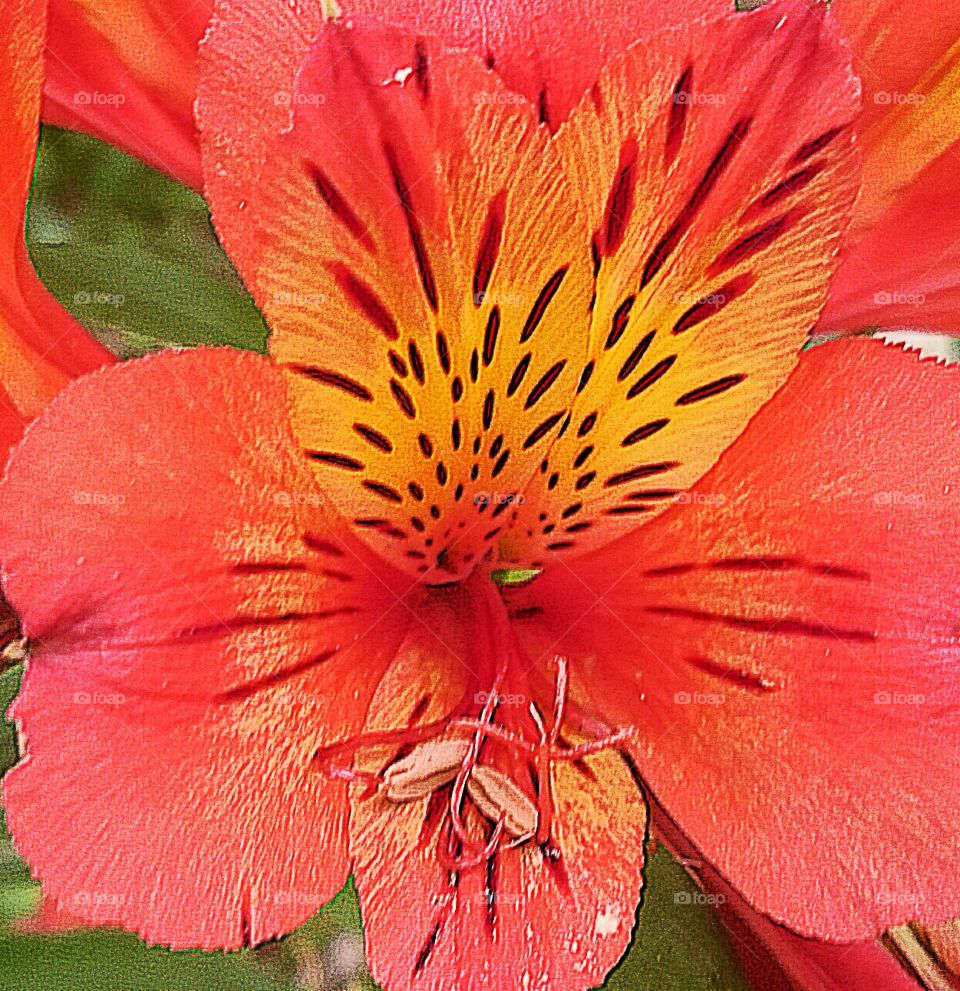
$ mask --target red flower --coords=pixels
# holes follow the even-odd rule
[[[214,8],[210,0],[50,0],[43,119],[47,122],[93,134],[199,190],[202,176],[192,110],[197,84],[197,47]]]
[[[426,28],[388,28],[359,16],[323,26],[315,10],[221,3],[207,45],[199,105],[209,194],[220,233],[272,327],[271,360],[218,349],[159,355],[107,369],[71,385],[26,433],[0,489],[5,589],[33,646],[16,714],[27,752],[4,786],[15,843],[62,907],[173,946],[234,947],[274,937],[300,924],[355,874],[374,976],[388,987],[590,987],[600,982],[627,946],[641,889],[648,802],[655,799],[753,909],[806,935],[853,941],[915,916],[932,922],[956,911],[957,686],[953,583],[959,473],[950,443],[960,412],[956,372],[866,339],[799,352],[820,311],[858,186],[853,135],[858,89],[828,14],[793,3],[681,26],[593,56],[561,16],[550,27],[592,83],[579,103],[549,45],[532,74],[521,20],[490,21],[480,55],[453,51]]]
[[[854,67],[864,84],[864,104],[857,123],[865,165],[864,191],[845,242],[840,269],[816,332],[856,331],[877,325],[954,332],[960,292],[956,277],[960,236],[953,207],[960,189],[957,67],[960,14],[950,8],[934,19],[917,18],[906,4],[871,0],[836,0],[833,9],[854,53]],[[94,133],[198,189],[201,185],[200,155],[193,120],[197,48],[214,8],[212,1],[111,4],[108,11],[95,0],[52,0],[45,111],[47,121]],[[609,58],[658,27],[721,13],[725,4],[698,0],[664,3],[565,0],[517,5],[432,4],[411,0],[355,0],[349,11],[409,27],[485,57],[489,50],[499,53],[497,71],[509,85],[537,103],[542,91],[550,94],[543,111],[556,122],[563,119]],[[240,76],[269,74],[277,83],[278,115],[297,64],[314,36],[321,19],[321,0],[313,0],[295,13],[254,9],[246,20],[267,34],[272,58],[264,62],[258,50],[246,51],[247,65],[236,65],[236,51],[228,55],[222,79],[232,90]],[[224,31],[220,44],[232,51],[232,36]]]
[[[113,359],[47,292],[32,267],[24,239],[25,205],[34,169],[37,141],[43,33],[42,20],[36,15],[11,20],[8,9],[0,49],[0,77],[3,81],[0,121],[5,139],[5,152],[0,161],[0,186],[6,203],[0,213],[0,454],[5,455],[10,446],[19,439],[24,427],[68,380]]]
[[[870,0],[837,0],[835,11],[855,53],[854,67],[863,83],[863,107],[858,126],[864,162],[863,188],[845,244],[840,267],[818,330],[830,332],[880,325],[956,332],[960,295],[960,215],[956,209],[960,167],[960,9],[953,5],[932,23],[916,17],[902,4],[875,3]]]

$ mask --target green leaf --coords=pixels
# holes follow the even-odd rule
[[[17,761],[18,757],[16,732],[13,724],[4,719],[0,719],[0,778]],[[18,665],[0,672],[0,715],[5,714],[19,691],[22,672],[22,666]]]
[[[14,850],[5,827],[3,810],[0,808],[0,930],[7,929],[13,920],[32,913],[40,897],[40,886],[31,879],[29,872]],[[0,777],[16,763],[18,756],[16,732],[12,723],[0,719]],[[22,672],[22,666],[6,669],[0,676],[0,713],[5,713],[19,690]]]
[[[257,967],[249,953],[228,954],[191,952],[173,953],[158,947],[148,948],[134,936],[106,931],[92,931],[70,935],[53,937],[22,936],[0,939],[0,987],[31,991],[172,991],[176,989],[196,989],[200,991],[279,991],[290,986],[275,981]]]
[[[40,156],[31,197],[28,232],[31,257],[46,285],[70,312],[117,354],[127,357],[168,346],[227,345],[263,352],[266,342],[266,325],[212,232],[207,206],[200,196],[104,143],[73,132],[45,126],[41,139]]]
[[[732,943],[713,905],[714,896],[703,895],[684,869],[661,845],[648,864],[645,896],[633,942],[628,954],[604,985],[606,991],[748,991],[749,987]]]
[[[15,881],[7,877],[0,870],[0,926],[7,928],[11,923],[20,918],[28,917],[34,913],[40,901],[41,891],[38,883],[28,880]]]

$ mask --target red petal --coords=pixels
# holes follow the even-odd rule
[[[230,351],[201,350],[125,363],[78,381],[50,406],[15,452],[0,492],[6,595],[19,615],[32,652],[14,713],[26,743],[26,758],[5,778],[5,802],[14,843],[61,907],[93,924],[119,924],[169,945],[229,948],[268,939],[297,926],[340,888],[347,874],[344,788],[313,771],[311,757],[318,745],[361,724],[371,685],[401,638],[407,611],[391,612],[390,573],[332,523],[288,433],[283,377],[262,357]]]
[[[29,261],[24,236],[25,210],[36,157],[44,29],[44,4],[33,0],[22,0],[0,7],[0,125],[5,136],[5,152],[0,161],[0,185],[9,204],[0,214],[0,419],[0,453],[5,453],[27,423],[69,379],[111,360],[110,354],[58,305],[41,284]]]
[[[932,21],[918,18],[905,5],[888,0],[839,0],[833,7],[853,50],[855,68],[864,83],[863,111],[857,125],[864,162],[863,186],[842,256],[837,278],[817,332],[856,331],[876,324],[957,332],[957,309],[960,302],[960,228],[955,207],[960,189],[960,10],[953,5]]]
[[[661,802],[701,851],[757,909],[803,933],[841,941],[869,937],[911,918],[934,922],[955,913],[960,891],[954,867],[960,848],[955,808],[960,766],[955,740],[960,699],[955,628],[960,471],[955,455],[956,425],[960,420],[960,373],[876,342],[859,339],[807,351],[797,371],[701,484],[654,524],[567,570],[534,583],[520,607],[539,606],[556,619],[537,633],[550,645],[573,624],[560,649],[569,652],[574,676],[611,723],[635,722],[637,765]]]
[[[731,936],[750,986],[755,991],[917,991],[919,986],[877,941],[837,944],[805,939],[776,924],[751,907],[701,855],[657,805],[651,809],[652,826],[655,833],[694,876],[711,899]]]
[[[474,0],[453,0],[427,4],[414,0],[362,0],[349,6],[350,13],[367,14],[425,35],[432,36],[453,47],[464,48],[487,61],[507,85],[538,107],[552,130],[560,126],[600,74],[602,68],[639,39],[647,38],[669,25],[677,25],[723,11],[726,5],[719,0],[682,0],[663,4],[646,0],[536,0],[521,4],[496,0],[479,3]]]
[[[118,147],[192,187],[201,188],[200,152],[193,115],[197,75],[197,49],[212,12],[213,0],[116,0],[108,5],[99,0],[51,0],[46,69],[44,121],[89,133]]]
[[[560,991],[577,991],[600,984],[628,946],[641,893],[647,815],[646,806],[622,757],[607,750],[580,763],[554,764],[554,810],[552,843],[560,855],[551,861],[534,844],[498,853],[490,868],[479,867],[452,874],[437,860],[436,808],[429,798],[395,805],[380,795],[354,800],[351,822],[351,850],[364,920],[368,957],[375,980],[394,991],[417,988],[426,991],[548,987]],[[478,659],[486,648],[497,657],[511,648],[489,628],[464,629],[464,619],[482,614],[481,603],[458,596],[448,608],[422,613],[370,703],[369,731],[403,726],[415,709],[424,723],[447,715],[475,684],[471,679],[482,665]],[[503,606],[491,584],[485,601],[502,614]],[[386,750],[377,763],[393,756]]]

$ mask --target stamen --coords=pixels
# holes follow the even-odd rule
[[[539,707],[531,701],[528,711],[538,739],[531,742],[528,730],[503,726],[496,719],[510,658],[502,656],[495,659],[495,672],[478,717],[461,715],[469,706],[463,705],[445,719],[416,726],[417,714],[407,728],[367,733],[319,749],[314,756],[324,772],[334,779],[367,785],[359,800],[379,795],[381,799],[397,805],[428,800],[428,815],[439,829],[436,837],[438,862],[454,876],[464,870],[488,865],[502,851],[519,848],[535,842],[542,851],[557,851],[552,839],[555,810],[552,779],[554,762],[575,762],[621,744],[634,734],[632,730],[617,730],[588,718],[569,697],[568,659],[557,655],[553,711],[549,728]],[[529,795],[510,772],[480,761],[488,740],[504,746],[529,769],[535,796]],[[361,749],[400,743],[403,749],[378,772],[335,764],[335,757],[353,756]],[[572,716],[576,728],[594,738],[572,746],[561,735],[564,721]],[[478,815],[490,824],[487,830],[480,830]],[[467,824],[471,805],[474,818]]]
[[[474,768],[467,785],[468,793],[480,812],[490,820],[501,824],[503,828],[515,838],[532,834],[537,828],[538,813],[535,805],[509,776],[489,766],[479,765]]]
[[[397,803],[411,802],[426,797],[438,788],[453,781],[463,763],[468,747],[467,741],[462,739],[434,739],[419,745],[407,756],[391,765],[383,772],[381,791],[388,800]]]

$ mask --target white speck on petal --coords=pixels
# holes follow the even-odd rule
[[[384,81],[382,85],[387,86],[394,84],[404,85],[406,81],[414,71],[412,67],[406,67],[397,70],[394,76]]]
[[[620,912],[618,906],[608,906],[604,911],[598,912],[595,924],[595,935],[604,937],[612,935],[617,931],[620,925]]]

